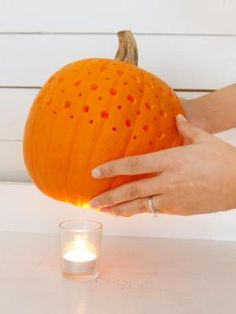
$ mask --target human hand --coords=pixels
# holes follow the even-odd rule
[[[129,216],[150,211],[147,200],[151,196],[153,196],[153,202],[160,213],[183,215],[189,215],[209,213],[224,210],[228,210],[236,207],[236,148],[205,132],[195,127],[185,120],[183,116],[177,116],[177,126],[180,133],[185,139],[187,145],[182,147],[173,148],[161,151],[138,156],[126,157],[121,159],[108,162],[98,167],[92,171],[92,175],[97,178],[113,177],[120,175],[133,175],[149,173],[155,174],[153,177],[131,182],[120,186],[95,197],[90,203],[92,208],[99,208],[100,211],[120,216]]]

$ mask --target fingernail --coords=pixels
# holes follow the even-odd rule
[[[92,201],[91,199],[90,206],[93,208],[99,208],[101,205],[102,204],[98,201],[100,200],[94,199]]]
[[[180,122],[187,121],[185,117],[181,114],[178,114],[176,118],[177,121]]]
[[[91,172],[92,176],[92,177],[97,178],[101,178],[102,177],[102,173],[100,169],[98,168],[94,168],[94,170],[93,168]]]
[[[178,114],[176,118],[178,121],[187,121],[185,117],[181,114]]]

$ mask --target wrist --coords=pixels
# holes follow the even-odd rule
[[[192,124],[197,127],[206,131],[209,131],[210,133],[209,127],[209,123],[208,121],[208,126],[202,109],[200,106],[196,105],[195,100],[183,99],[181,98],[180,100],[185,112],[187,120]]]

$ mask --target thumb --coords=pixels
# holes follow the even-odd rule
[[[204,131],[194,126],[186,120],[186,118],[182,115],[180,114],[176,116],[177,128],[181,136],[182,135],[183,136],[187,144],[188,143],[193,143],[202,142],[202,140],[209,134]]]

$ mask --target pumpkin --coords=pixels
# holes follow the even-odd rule
[[[147,175],[131,176],[119,176],[115,178],[103,179],[94,179],[91,175],[91,169],[107,161],[129,156],[144,154],[183,144],[183,141],[176,128],[175,118],[178,113],[184,114],[180,101],[173,90],[164,82],[153,74],[141,69],[137,65],[138,54],[135,40],[131,32],[127,31],[118,32],[119,38],[119,46],[115,60],[110,59],[94,58],[77,61],[65,66],[54,74],[44,85],[35,99],[27,120],[24,135],[24,157],[26,166],[35,184],[42,192],[55,199],[74,204],[83,207],[88,207],[88,203],[95,195],[130,181],[147,177]]]

